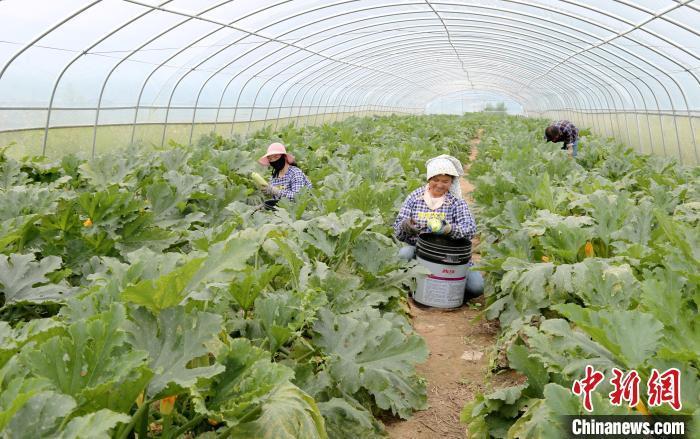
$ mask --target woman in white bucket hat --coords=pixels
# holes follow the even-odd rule
[[[470,240],[476,235],[476,223],[466,202],[462,197],[459,179],[463,174],[463,167],[457,158],[447,155],[441,155],[426,161],[427,175],[427,184],[413,191],[406,199],[400,210],[393,227],[398,240],[406,244],[398,253],[401,258],[409,260],[415,257],[417,237],[422,233],[432,233],[443,234],[454,239],[466,239]],[[483,278],[478,271],[470,271],[467,280],[467,296],[472,297],[480,295],[483,291]]]
[[[269,183],[263,190],[277,200],[283,197],[293,200],[296,194],[304,187],[311,188],[312,184],[304,173],[296,164],[294,156],[288,153],[284,145],[280,143],[272,143],[268,147],[265,155],[258,159],[258,163],[264,166],[268,166],[272,168],[272,174]]]

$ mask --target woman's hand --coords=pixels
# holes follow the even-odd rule
[[[281,189],[271,185],[269,185],[262,188],[263,192],[269,195],[274,196],[278,196],[281,191]]]
[[[436,231],[432,232],[436,234],[441,234],[448,235],[451,233],[452,229],[452,225],[445,220],[442,220],[442,225],[440,229]]]
[[[418,235],[420,231],[419,230],[416,224],[413,220],[412,218],[406,218],[401,225],[402,230],[407,234],[411,236]]]

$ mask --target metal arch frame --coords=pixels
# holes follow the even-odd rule
[[[393,53],[397,55],[401,55],[405,52],[396,52],[396,47],[398,46],[394,46],[393,48],[392,46],[393,52]],[[482,51],[481,49],[477,50],[470,49],[470,53],[474,54]],[[485,47],[487,47],[480,44],[475,46],[480,48]],[[486,75],[493,75],[493,72],[488,71]],[[522,97],[518,97],[520,98],[515,100],[519,101],[518,102],[522,101]],[[503,54],[499,52],[499,56],[503,59]],[[512,59],[515,59],[520,60],[521,58],[512,57]],[[579,81],[585,81],[585,77],[583,80],[579,79]],[[528,71],[529,74],[532,71]],[[406,42],[402,43],[405,44],[405,43]],[[494,75],[497,76],[499,75]]]
[[[565,63],[570,59],[585,52],[588,52],[605,44],[610,44],[613,40],[624,37],[631,39],[625,35],[637,30],[642,30],[645,25],[657,18],[663,17],[667,13],[684,6],[684,3],[679,3],[666,8],[659,12],[654,12],[644,11],[652,16],[639,23],[633,23],[610,14],[605,14],[608,16],[631,26],[631,28],[616,33],[586,48],[580,49],[565,57],[560,61],[542,74],[532,79],[526,86],[527,88],[533,83],[545,76],[558,67]],[[680,147],[680,136],[676,119],[674,116],[673,120],[678,148],[678,156],[681,163],[684,161]],[[678,82],[668,74],[665,75],[672,80],[682,95],[688,114],[690,114],[690,108],[687,102],[687,98],[682,88]],[[665,86],[663,86],[667,94],[672,109],[675,114],[675,107],[672,99]],[[665,139],[662,135],[662,144],[665,156],[667,154],[666,149]],[[692,119],[689,119],[691,126],[691,134],[695,143],[694,133],[692,133]],[[663,123],[660,115],[658,120],[663,130]],[[672,41],[662,38],[665,41],[675,45]],[[661,54],[661,52],[654,50],[655,53]],[[697,150],[694,149],[697,160]],[[649,50],[653,48],[646,46]],[[688,52],[684,49],[680,49],[686,52]]]
[[[380,50],[391,50],[393,54],[403,54],[407,52],[396,52],[397,47],[402,46],[404,46],[408,44],[411,44],[411,41],[415,40],[417,38],[413,37],[412,38],[406,39],[402,39],[401,41],[396,43],[397,44],[389,47],[389,48],[382,46],[381,46]],[[480,48],[485,46],[470,41],[468,45],[475,45],[475,46]],[[413,48],[417,47],[421,48],[426,47],[424,44],[422,45],[414,45]],[[390,58],[385,58],[381,61],[386,62],[390,62]],[[585,78],[577,78],[577,80],[580,80],[585,81]],[[510,45],[506,43],[505,47],[510,47]],[[424,39],[420,39],[420,41],[427,41]],[[593,78],[595,78],[594,83],[597,79],[594,75]],[[464,48],[464,45],[461,45],[460,48]],[[533,73],[535,72],[528,71],[528,73]],[[431,40],[432,44],[434,40]],[[533,56],[537,57],[537,55]],[[613,97],[613,101],[614,103],[614,99]],[[377,51],[373,52],[376,53]],[[620,99],[622,100],[621,96]],[[413,34],[416,35],[416,33]],[[515,59],[515,57],[512,58]],[[491,73],[490,71],[489,74]],[[577,76],[572,76],[575,77]],[[606,87],[601,87],[604,88]]]
[[[130,144],[134,143],[135,130],[137,123],[138,113],[140,106],[142,96],[151,77],[164,65],[171,60],[188,50],[199,42],[220,31],[229,28],[226,26],[222,25],[217,28],[207,33],[178,50],[169,57],[163,61],[151,71],[144,81],[142,85],[137,99]],[[266,8],[262,8],[236,19],[236,20],[228,23],[229,26],[233,25],[236,22],[254,15],[262,11],[266,10]],[[232,43],[233,44],[238,43],[246,38],[250,37],[249,33],[244,35]],[[273,5],[270,7],[275,7],[288,2],[291,0],[284,0]]]
[[[661,69],[659,66],[643,57],[623,47],[620,47],[614,43],[610,43],[611,46],[643,62],[657,71],[673,80],[681,93],[683,93],[682,89],[678,83]],[[536,8],[544,9],[557,14],[566,16],[573,19],[580,20],[599,28],[615,33],[615,30],[586,18],[576,16],[568,12],[539,5]],[[574,30],[599,40],[600,37],[575,28],[575,27],[534,16],[532,14],[509,10],[508,12],[514,12],[518,15],[524,15],[535,19],[552,23],[564,28]],[[665,85],[654,76],[647,73],[650,78],[658,83],[666,94],[670,103],[672,100],[670,94]],[[528,6],[534,6],[519,0],[503,0],[501,1]],[[656,94],[649,86],[646,81],[642,81],[650,90],[659,110],[660,108]],[[577,5],[588,9],[616,19],[603,11],[593,8]],[[664,54],[658,52],[658,54],[677,65],[681,66],[671,58]],[[492,9],[503,12],[503,8],[493,8],[479,5],[478,8],[485,9]],[[603,46],[597,48],[610,54],[612,56],[616,56]],[[664,154],[667,154],[665,144],[665,139],[662,135],[662,142]],[[455,5],[454,3],[439,2],[442,4]],[[528,21],[527,24],[536,25],[534,21]],[[637,41],[636,39],[629,37],[625,37],[633,41]],[[680,139],[677,129],[676,134],[678,140]],[[507,20],[514,21],[513,17]],[[463,14],[463,12],[455,12],[458,14]],[[660,116],[659,118],[660,124],[662,124]],[[683,160],[679,153],[679,159]],[[457,5],[463,7],[466,5]],[[621,65],[620,68],[625,69]]]
[[[252,66],[263,60],[267,57],[271,55],[269,54],[257,61],[251,65],[249,65],[246,69],[246,70]],[[325,17],[325,18],[321,20],[317,20],[317,22],[319,22],[324,21],[328,19],[328,17]],[[349,13],[345,12],[347,13],[339,14],[340,15],[346,15]],[[324,9],[322,8],[316,8],[316,10],[320,9]],[[264,43],[259,46],[259,47],[265,44],[267,43]],[[240,96],[243,93],[239,93],[239,98]],[[237,105],[233,107],[236,108],[239,106]],[[302,28],[306,26],[307,25],[300,27]],[[343,2],[339,4],[342,4],[346,2]],[[350,13],[353,13],[357,11],[354,11]],[[195,106],[195,112],[196,110],[196,104]],[[293,56],[296,52],[293,54],[292,54]],[[293,29],[295,30],[299,29],[297,28],[298,29]],[[307,50],[309,49],[307,48],[306,48]],[[235,121],[235,116],[234,119]],[[307,38],[306,36],[305,38]],[[247,86],[247,83],[246,84]],[[218,124],[218,121],[217,122]]]
[[[511,98],[518,102],[522,106],[522,101],[523,97],[512,94],[508,90],[503,88],[502,84],[490,82],[487,81],[482,83],[487,85],[490,89],[494,89],[498,90],[506,95],[511,95]],[[451,87],[450,91],[446,93],[442,93],[438,96],[441,96],[458,91],[462,89],[461,87]],[[393,91],[387,91],[386,94],[389,95],[393,94]],[[366,82],[373,81],[374,78],[369,78]],[[382,87],[376,85],[375,89],[381,89]],[[409,91],[403,95],[411,94],[413,91]],[[400,102],[401,98],[396,99]],[[358,88],[356,87],[347,87],[350,88]],[[508,78],[508,80],[512,80],[512,78]],[[397,87],[394,87],[395,90]],[[382,95],[382,99],[384,98]],[[559,98],[559,96],[556,97]]]
[[[395,16],[400,14],[398,13],[394,14],[390,14],[390,16]],[[406,12],[406,14],[412,14],[416,12],[411,11],[413,12]],[[312,44],[316,44],[319,42],[315,42]],[[303,38],[304,39],[308,38],[308,36]],[[337,27],[344,26],[342,25],[338,26],[335,27]],[[417,20],[421,20],[419,19],[414,19]],[[347,25],[347,23],[343,24],[346,25]],[[374,8],[378,8],[380,7],[376,7]],[[386,6],[381,6],[384,7]]]
[[[420,20],[424,20],[426,19],[421,19],[417,18],[419,19],[407,20],[405,21],[411,21],[416,20],[416,21]],[[626,100],[619,96],[621,102],[623,102]],[[399,41],[405,41],[407,40],[403,39]],[[620,85],[619,81],[614,81],[616,82]],[[632,103],[633,105],[637,105],[633,102]],[[353,31],[357,30],[358,29],[353,29]],[[530,37],[533,34],[529,34]],[[643,97],[644,96],[640,94],[640,96],[641,96]],[[392,37],[387,38],[388,39]],[[615,90],[616,92],[618,91],[616,90]],[[614,97],[613,100],[614,102]],[[632,99],[633,101],[633,98]]]
[[[567,11],[562,11],[538,5],[539,9],[546,9],[568,17],[584,21],[609,31],[617,35],[612,39],[622,36],[637,43],[688,72],[692,72],[687,67],[682,65],[675,59],[652,47],[646,45],[641,41],[635,38],[623,35],[625,32],[616,32],[615,30],[583,18],[575,16]],[[690,108],[683,87],[670,75],[653,63],[630,51],[611,42],[611,39],[608,44],[633,56],[638,59],[642,59],[646,64],[650,65],[664,75],[674,83],[683,98],[689,118],[695,156],[698,162],[697,144],[694,133]],[[635,23],[612,14],[604,10],[582,4],[573,3],[577,6],[600,14],[634,27]],[[696,58],[697,57],[675,42],[641,26],[635,28],[661,39],[676,48],[687,53]],[[680,149],[680,138],[676,118],[673,118],[679,152],[679,162],[684,163]],[[675,25],[700,36],[698,32],[666,17],[665,21],[671,22]],[[665,85],[650,75],[653,79],[657,80],[667,95],[670,104],[675,114],[673,100]],[[657,18],[664,18],[665,13],[657,14],[645,8],[637,7],[635,8]],[[526,4],[520,0],[501,0],[509,3]],[[614,1],[629,7],[630,3],[620,0]],[[700,79],[697,74],[691,74],[700,86]],[[682,0],[679,6],[686,6],[690,0]],[[664,154],[666,154],[664,137],[662,134],[662,141],[664,148]],[[663,131],[663,124],[659,118],[660,125]],[[570,0],[564,0],[571,4]]]
[[[423,19],[415,18],[417,19],[413,19],[416,20],[425,20]],[[399,14],[391,14],[391,16],[395,16]],[[316,44],[319,42],[314,42],[314,44]],[[344,40],[344,43],[348,41],[347,39],[345,42]],[[347,25],[347,23],[343,24],[346,25]],[[356,30],[358,29],[353,29]],[[413,13],[412,11],[411,13]],[[333,35],[332,37],[334,37]],[[335,55],[337,55],[336,53]]]
[[[484,79],[473,79],[474,84],[484,85],[493,89],[499,90],[503,94],[510,97],[518,102],[522,102],[508,88],[503,89],[503,84],[509,81],[518,84],[511,78],[490,72],[490,76],[494,76],[501,79],[501,82],[488,81]],[[401,99],[413,93],[410,89],[397,97],[394,90],[388,90],[378,97],[378,102],[383,103],[392,99],[396,100],[396,105],[400,105]],[[448,91],[442,93],[441,96],[465,90],[460,87],[453,87]],[[562,96],[558,95],[552,95],[563,103]],[[576,104],[578,102],[578,98],[568,98]]]
[[[522,105],[522,101],[523,97],[515,95],[512,89],[504,88],[504,84],[510,81],[515,84],[519,84],[511,78],[497,73],[489,72],[489,76],[497,78],[501,80],[500,82],[494,81],[488,81],[484,79],[474,79],[473,82],[482,85],[486,85],[490,87],[490,89],[496,90],[501,94],[508,96],[516,102]],[[385,100],[391,99],[395,92],[394,90],[389,90],[380,95],[378,99],[379,103]],[[461,87],[452,87],[446,92],[440,94],[442,96],[465,90]],[[401,100],[404,96],[412,94],[412,90],[408,90],[406,93],[395,98],[397,105],[400,104]],[[352,90],[350,90],[342,102],[349,100],[351,95]],[[574,103],[574,105],[578,105],[578,97],[568,99]],[[425,59],[429,59],[429,54],[425,55]],[[555,96],[559,99],[563,98],[560,96]],[[368,81],[372,80],[370,77]]]
[[[396,86],[394,85],[379,96],[378,101],[381,104],[390,100],[394,99],[398,105],[403,98],[413,93],[409,89],[408,91],[404,90],[401,94],[397,95],[395,94]],[[487,81],[480,79],[475,79],[474,83],[479,86],[496,87],[502,87],[502,84],[497,82]],[[450,94],[462,92],[464,89],[456,87],[442,93],[435,99],[439,99],[445,96],[449,96]],[[501,89],[492,93],[510,97],[521,106],[519,101],[515,99],[515,96],[509,91]],[[512,79],[501,75],[496,75],[505,80],[510,80]]]
[[[121,58],[112,68],[106,76],[102,84],[100,91],[93,130],[92,155],[94,158],[97,138],[97,131],[103,95],[108,82],[115,70],[132,56],[148,45],[172,31],[180,27],[194,19],[192,18],[186,18],[178,23],[166,28],[167,29],[148,39],[135,49],[134,49],[127,55]],[[197,15],[201,15],[211,11],[232,2],[233,0],[223,0],[198,13]],[[138,107],[135,111],[136,115],[138,112]],[[213,32],[207,35],[211,35],[215,32]]]
[[[346,4],[350,0],[346,0],[336,3],[306,10],[300,13],[287,17],[283,20],[271,23],[255,31],[250,31],[236,28],[216,20],[205,20],[218,25],[222,25],[254,35],[264,39],[265,41],[232,61],[226,64],[210,76],[202,85],[198,93],[198,97],[208,81],[234,62],[244,56],[270,43],[276,42],[286,47],[291,47],[308,52],[312,52],[319,57],[352,66],[352,64],[343,61],[335,60],[318,52],[312,51],[306,47],[302,47],[279,40],[280,37],[305,27],[313,23],[308,23],[283,33],[274,38],[259,34],[259,32],[267,28],[283,22],[292,17],[298,17],[310,12],[313,12],[335,6]],[[182,75],[173,88],[168,103],[166,110],[166,117],[164,123],[163,135],[161,145],[164,144],[165,133],[167,129],[169,109],[171,105],[172,98],[182,80],[186,78],[189,73],[205,62],[212,58],[235,43],[233,43],[216,52],[206,58],[189,71]],[[412,81],[390,72],[383,72],[384,74],[398,78],[410,83]],[[193,15],[179,12],[160,9],[166,11],[192,17]],[[123,0],[134,3],[141,4],[135,0]],[[203,19],[200,17],[193,17],[197,19]],[[325,19],[317,21],[319,22],[324,21]],[[247,66],[246,70],[252,66]]]
[[[633,98],[632,101],[632,105],[637,105],[634,102]],[[644,95],[640,93],[640,97],[641,95],[642,99],[644,99],[643,97]],[[528,22],[528,24],[532,25],[533,24],[532,22]],[[597,36],[593,36],[596,38],[597,38]],[[619,76],[619,73],[615,73],[618,74]],[[621,65],[620,68],[622,68]],[[598,56],[600,56],[599,54]]]
[[[684,92],[683,93],[683,88],[679,85],[677,81],[669,75],[666,76],[671,79],[678,88],[682,97],[686,100],[685,105],[689,115],[690,116],[690,108],[687,103],[687,99]],[[676,113],[673,99],[670,96],[667,89],[664,84],[658,81],[662,87],[667,93],[670,105],[672,106],[674,113]],[[659,52],[660,53],[656,53],[661,56],[675,64],[679,65],[675,59],[671,58],[666,55]],[[16,55],[7,65],[6,63],[5,70],[11,64],[18,55]],[[674,119],[674,123],[676,127],[676,132],[677,138],[680,142],[678,135],[678,130],[675,118]],[[580,19],[581,19],[590,23],[594,23],[591,20],[583,19],[580,17],[574,17]],[[565,11],[555,10],[556,14],[561,14],[565,13]],[[39,40],[52,31],[47,31],[43,36],[35,40],[37,41]],[[692,128],[692,117],[690,117],[691,129],[691,133],[693,133],[694,138],[694,134]],[[672,42],[674,46],[682,50],[683,48]],[[661,17],[674,24],[678,25],[676,22],[670,21],[665,17]],[[95,2],[90,5],[85,7],[86,9],[90,7],[99,2]],[[618,47],[612,43],[610,44],[620,50],[626,50]],[[659,69],[654,63],[654,68],[662,72],[663,74],[663,70]],[[685,3],[681,3],[680,6],[688,6],[687,2]],[[540,9],[543,9],[542,5],[534,5]],[[642,30],[646,32],[652,32],[647,29],[640,28]],[[697,77],[694,73],[690,72],[693,77],[695,77],[697,82]],[[628,37],[624,37],[634,41],[638,41],[638,40]],[[50,113],[52,107],[51,103],[48,109]],[[647,46],[643,46],[650,50],[654,49]],[[682,161],[682,156],[679,151],[679,157]],[[71,18],[67,18],[69,19],[64,20],[61,24],[69,20]],[[627,5],[628,6],[632,6],[623,2],[619,2]],[[652,94],[656,98],[655,94],[652,90]],[[141,5],[145,7],[150,7],[145,5]],[[60,23],[59,25],[54,28],[60,27]],[[600,25],[596,24],[596,26],[601,27]],[[642,78],[635,77],[640,80]],[[646,81],[642,81],[642,82],[646,84]],[[697,156],[697,148],[695,152]],[[645,10],[643,11],[649,13],[649,12]],[[638,8],[640,10],[644,10],[639,8]],[[631,101],[634,103],[634,100]],[[195,110],[196,112],[196,105]],[[44,147],[45,150],[45,144]],[[517,2],[520,3],[522,2]],[[531,24],[533,23],[528,23]],[[4,69],[3,72],[4,74]],[[629,81],[632,82],[634,81]],[[99,107],[98,110],[99,112]],[[608,108],[611,109],[613,108]],[[167,120],[166,123],[167,125]]]
[[[659,72],[667,76],[664,71],[655,64],[635,53],[624,48],[619,47],[614,44],[610,44],[617,49],[622,51],[636,58],[641,60]],[[560,14],[564,14],[574,18],[582,20],[594,25],[594,26],[604,28],[608,30],[607,26],[602,26],[592,21],[580,17],[576,17],[563,11],[557,10],[552,11]],[[659,81],[654,76],[650,75],[652,79],[657,81],[663,90],[665,91],[670,103],[673,101],[665,85]],[[680,66],[675,60],[662,53],[655,51],[660,56]],[[678,88],[679,92],[683,95],[683,89],[672,77],[671,79]],[[657,107],[660,108],[658,105],[658,101],[656,97],[656,93],[650,89],[652,95],[657,103]],[[571,29],[575,29],[570,26],[563,25],[559,23],[556,23],[557,25]],[[489,9],[488,7],[480,5],[474,7],[485,9]],[[664,151],[666,154],[665,147],[665,138],[662,137],[662,142],[664,147]],[[514,18],[509,17],[502,17],[512,22]],[[534,21],[528,21],[527,24],[532,25],[536,25]],[[581,31],[576,29],[579,32],[589,35],[591,35],[590,33]],[[503,8],[491,8],[499,11],[503,11]],[[457,15],[462,15],[465,13],[458,10]],[[677,140],[680,142],[680,138],[676,129]],[[640,81],[648,87],[650,86],[645,81]],[[517,15],[526,15],[521,12],[517,11]],[[682,162],[682,156],[679,151],[679,158]],[[514,3],[524,4],[522,2],[510,1]],[[685,105],[689,113],[690,113],[689,106]],[[607,49],[599,48],[609,53],[610,53]],[[592,35],[596,39],[600,38],[596,35]],[[626,37],[631,40],[636,41],[636,40],[630,37]],[[533,17],[539,20],[543,20],[539,17]],[[540,6],[538,6],[539,9],[544,9]],[[691,120],[691,130],[692,128],[692,118]],[[625,67],[620,66],[621,70]],[[466,5],[458,5],[462,7]],[[674,118],[674,125],[676,122]],[[453,20],[456,18],[450,18]],[[594,54],[598,56],[600,55]],[[552,20],[545,20],[548,21]]]
[[[61,20],[57,23],[51,26],[45,31],[35,38],[29,43],[25,45],[8,60],[0,71],[0,81],[9,67],[16,59],[42,39],[66,23],[102,1],[104,0],[96,0],[70,14],[65,18]]]
[[[339,96],[340,105],[345,105],[354,91],[359,86],[352,83],[351,83],[340,89],[333,92]],[[503,83],[490,82],[486,81],[482,81],[490,84],[494,88],[505,94],[511,94],[510,88],[504,88]],[[398,87],[394,86],[393,89],[390,88],[377,98],[378,102],[382,102],[386,98],[390,98],[394,91]],[[374,83],[376,78],[372,76],[368,77],[365,77],[358,80],[360,86],[364,86],[365,83]],[[489,75],[499,77],[507,81],[517,82],[513,78],[509,78],[489,71]],[[449,93],[461,90],[461,87],[449,87]],[[424,59],[426,55],[422,55],[419,57],[413,57],[410,59],[415,60]],[[444,79],[440,78],[436,78],[432,80],[441,83],[445,83]],[[523,99],[522,97],[513,95],[512,97],[519,102]],[[374,88],[381,90],[384,85],[378,85]],[[407,90],[406,95],[413,94],[413,90]],[[397,104],[401,102],[401,98],[396,98]],[[342,96],[344,92],[346,96]]]
[[[249,65],[230,79],[222,91],[218,106],[221,106],[225,95],[231,83],[244,72],[256,65],[264,61],[269,57],[287,48],[281,47],[273,52],[265,55]],[[344,61],[321,55],[317,51],[312,51],[308,48],[317,43],[314,43],[306,47],[299,49],[296,45],[297,50],[288,56],[293,56],[302,51],[310,52],[308,56],[301,61],[303,61],[315,55],[330,61],[336,62],[342,65],[351,65],[351,67],[366,68],[363,66],[350,64]],[[287,31],[276,37],[276,39],[280,37],[307,27],[311,25],[326,21],[330,18],[336,18],[345,15],[356,13],[357,9],[349,12],[345,12],[313,21]],[[234,113],[231,125],[231,133],[232,133],[241,97],[248,84],[258,73],[252,75],[241,88],[238,94],[237,101],[234,107]],[[310,9],[294,15],[292,17],[300,17],[307,13],[322,10],[334,6],[343,5],[350,2],[346,0],[332,4]],[[240,58],[240,56],[230,63],[224,66],[208,78],[203,84],[198,93],[197,102],[203,89],[209,81],[221,71]],[[269,43],[269,41],[261,44],[242,55],[243,56],[253,52]],[[336,25],[329,28],[322,29],[313,34],[315,35],[340,26]],[[255,96],[252,107],[254,107],[261,88],[259,88]],[[390,75],[411,83],[411,80],[395,75]],[[269,27],[281,23],[284,19],[266,26]],[[253,108],[248,123],[248,129],[252,120]],[[308,38],[308,36],[296,40],[298,42]],[[194,127],[191,128],[190,142],[191,142],[192,134]],[[218,124],[218,114],[214,125]],[[197,105],[195,102],[195,114]],[[196,115],[193,113],[193,121]],[[287,71],[285,69],[280,72]]]
[[[667,74],[659,66],[643,57],[623,47],[621,47],[611,42],[610,45],[643,62],[662,74],[670,78],[675,84],[683,96],[684,94],[682,88],[675,80]],[[537,6],[541,9],[546,9],[561,15],[580,20],[614,33],[617,32],[615,30],[580,17],[578,17],[566,11],[562,11],[554,9]],[[673,101],[665,85],[653,75],[648,75],[650,78],[658,83],[666,94],[670,102]],[[602,14],[617,20],[618,18],[604,11],[594,8],[578,5]],[[659,109],[658,100],[655,92],[649,86],[646,81],[640,79],[643,84],[649,88]],[[655,53],[681,67],[675,60],[662,53],[655,50]],[[532,6],[519,0],[502,0],[507,2],[530,6]],[[576,29],[565,24],[555,23],[559,26],[569,29]],[[665,155],[666,153],[665,142],[665,138],[662,136],[662,143]],[[609,50],[599,47],[598,49],[602,50],[614,56]],[[636,38],[626,37],[631,40],[637,42]],[[677,140],[680,140],[677,129],[676,131]],[[600,39],[597,35],[592,37]],[[662,127],[661,117],[659,121]],[[683,160],[679,153],[679,159]],[[694,135],[692,140],[695,142]],[[686,102],[686,109],[688,107]],[[591,34],[584,32],[588,35]]]
[[[445,34],[450,45],[455,53],[455,55],[461,66],[461,70],[464,72],[467,79],[470,83],[473,90],[473,84],[471,84],[471,79],[468,70],[464,66],[464,62],[461,57],[451,40],[450,32],[444,20],[440,14],[433,6],[430,2],[430,0],[424,0],[425,2],[430,8],[438,18],[441,24],[445,31]]]
[[[44,130],[44,134],[42,148],[42,155],[45,155],[47,145],[50,122],[55,95],[61,80],[68,69],[78,60],[84,56],[87,52],[126,27],[152,12],[152,10],[147,10],[128,20],[100,37],[86,49],[76,56],[68,63],[63,68],[56,79],[53,86],[48,109]],[[161,3],[166,4],[175,0],[166,0]]]

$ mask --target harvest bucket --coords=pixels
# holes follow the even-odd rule
[[[276,210],[276,207],[275,207],[279,200],[277,199],[270,199],[264,201],[264,206],[265,210]]]
[[[466,281],[468,274],[468,263],[471,257],[471,241],[464,239],[454,240],[441,235],[427,234],[422,234],[418,239],[416,247],[417,260],[430,271],[430,275],[417,277],[417,290],[412,297],[416,302],[426,305],[439,308],[455,308],[463,305]]]

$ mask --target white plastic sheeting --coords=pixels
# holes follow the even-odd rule
[[[110,136],[118,136],[121,144],[142,141],[161,144],[171,137],[190,142],[204,128],[230,135],[237,126],[260,126],[260,121],[323,121],[329,115],[381,112],[423,113],[440,107],[436,103],[450,96],[498,96],[527,115],[568,118],[640,149],[679,158],[684,163],[700,163],[697,141],[700,106],[700,7],[694,0],[494,1],[374,0],[342,1],[194,0],[0,0],[0,131],[20,133],[39,128],[42,134],[32,137],[34,152],[46,153],[56,127],[88,127],[89,134],[81,137],[81,148],[93,151]]]

